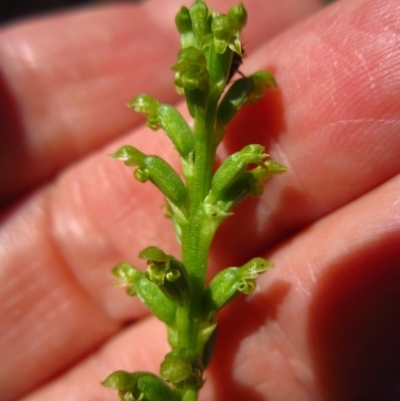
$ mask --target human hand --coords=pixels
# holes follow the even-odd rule
[[[303,2],[299,11],[288,1],[261,10],[257,1],[246,1],[250,21],[243,34],[247,57],[242,72],[269,67],[275,74],[280,90],[268,93],[262,102],[244,109],[233,123],[224,146],[230,152],[251,141],[265,144],[274,158],[289,166],[289,172],[268,182],[263,198],[244,202],[222,228],[214,244],[211,263],[213,268],[237,264],[259,253],[276,263],[276,268],[259,278],[259,290],[244,302],[240,297],[222,313],[217,355],[209,371],[202,398],[212,401],[219,399],[284,401],[288,400],[398,400],[400,303],[397,296],[400,280],[398,240],[400,236],[398,157],[400,148],[399,119],[398,37],[399,27],[395,0],[358,0],[338,2],[295,26],[295,21],[317,9],[316,2]],[[170,224],[157,209],[163,200],[153,187],[136,183],[125,168],[105,156],[125,143],[159,153],[174,163],[175,155],[166,138],[141,126],[143,120],[122,105],[142,90],[165,102],[177,102],[169,69],[175,60],[178,43],[172,20],[181,3],[152,1],[136,6],[120,5],[39,20],[3,29],[0,35],[2,114],[1,181],[4,210],[1,217],[2,289],[0,293],[1,336],[0,399],[44,400],[114,400],[116,395],[97,384],[115,369],[155,371],[168,348],[163,326],[148,315],[141,303],[112,286],[111,267],[121,260],[136,261],[138,251],[150,243],[161,244],[168,253],[178,253]],[[226,10],[229,5],[218,3],[217,9]],[[264,43],[279,31],[283,34]]]

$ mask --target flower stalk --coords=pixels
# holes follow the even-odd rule
[[[241,267],[226,267],[207,285],[206,278],[209,247],[220,224],[231,215],[234,207],[249,195],[258,196],[262,194],[265,180],[286,171],[285,167],[269,158],[261,144],[250,144],[230,156],[214,172],[214,164],[217,148],[223,139],[228,124],[244,104],[259,101],[266,90],[276,88],[276,82],[269,72],[263,70],[230,82],[237,65],[235,58],[242,56],[241,31],[247,22],[247,12],[242,4],[232,7],[225,15],[211,11],[202,0],[196,0],[190,8],[182,7],[174,20],[180,35],[181,49],[172,70],[176,72],[174,81],[178,91],[185,96],[188,109],[194,121],[191,128],[175,107],[161,103],[145,94],[138,96],[127,105],[145,116],[148,127],[154,130],[163,129],[180,157],[183,178],[159,155],[148,155],[129,145],[123,146],[110,156],[134,168],[134,177],[140,182],[150,181],[162,192],[169,207],[169,213],[182,248],[182,261],[153,245],[149,246],[140,252],[139,257],[146,261],[147,268],[145,272],[125,262],[119,264],[111,271],[119,280],[118,284],[126,286],[128,295],[140,297],[154,315],[166,324],[171,351],[160,365],[160,376],[145,372],[130,373],[122,371],[113,372],[101,383],[106,387],[118,390],[120,401],[195,401],[204,382],[204,371],[210,360],[210,345],[216,333],[218,311],[240,293],[248,295],[255,290],[257,276],[272,267],[272,263],[258,256]]]

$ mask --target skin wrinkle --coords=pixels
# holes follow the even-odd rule
[[[12,297],[13,298],[8,297],[3,304],[3,307],[6,312],[5,314],[10,327],[6,332],[2,333],[2,342],[6,343],[14,341],[19,341],[22,339],[23,343],[21,345],[22,348],[30,344],[30,339],[21,336],[21,327],[18,323],[21,319],[25,320],[24,327],[25,325],[27,330],[31,327],[35,327],[34,324],[38,316],[44,316],[37,312],[35,317],[32,313],[26,316],[24,310],[18,307],[24,297],[30,292],[35,292],[40,288],[42,283],[30,279],[31,273],[23,270],[20,278],[22,282],[29,282],[29,286],[25,288],[25,292],[19,292],[13,289],[18,287],[18,285],[13,278],[10,280],[5,280],[6,284],[1,289],[6,293],[16,292],[16,296]]]
[[[343,86],[343,82],[353,79],[353,71],[358,70],[354,62],[354,58],[350,59],[348,52],[338,45],[338,42],[334,41],[332,37],[326,37],[322,34],[320,34],[320,45],[324,52],[328,53],[327,58],[323,61],[324,65],[322,68],[327,65],[332,65],[336,68],[329,68],[324,85],[325,91],[336,107],[333,108],[331,103],[325,102],[320,105],[322,114],[328,108],[331,110],[332,118],[333,119],[342,114],[343,103],[338,100],[342,99],[341,92]],[[346,104],[354,104],[354,100],[357,100],[357,93],[347,90]],[[314,74],[314,71],[310,71],[310,74]],[[311,75],[310,75],[310,81],[312,81]]]
[[[282,392],[282,380],[279,379],[279,373],[273,377],[272,375],[268,375],[268,371],[283,372],[287,383],[287,378],[291,377],[291,389],[290,394],[296,394],[296,397],[301,397],[302,394],[307,394],[308,398],[313,392],[313,375],[307,374],[299,374],[298,366],[303,366],[302,373],[310,370],[305,367],[310,364],[302,362],[300,357],[296,351],[296,347],[292,342],[290,336],[287,336],[286,330],[281,327],[278,320],[268,323],[260,327],[258,331],[242,342],[236,358],[236,364],[239,364],[240,358],[250,359],[249,354],[255,359],[261,362],[256,374],[250,377],[245,363],[235,369],[235,377],[240,382],[246,383],[247,386],[255,387],[260,394],[268,394],[274,391],[275,388],[279,388],[280,398],[277,399],[284,401],[288,396],[284,389]],[[268,366],[261,361],[269,361]],[[289,386],[286,382],[285,387]],[[285,344],[284,348],[281,344]]]
[[[54,195],[54,191],[50,190],[44,193],[44,200],[47,219],[46,220],[47,229],[45,231],[48,235],[48,243],[51,247],[54,254],[56,255],[60,265],[63,266],[62,271],[67,272],[69,276],[75,284],[75,287],[91,302],[96,304],[98,309],[105,315],[111,324],[111,326],[118,327],[117,322],[113,321],[112,317],[107,315],[107,310],[105,309],[103,304],[98,302],[98,299],[94,298],[90,292],[80,283],[75,274],[73,274],[74,270],[68,262],[68,259],[64,256],[66,255],[65,248],[65,243],[60,243],[59,238],[55,233],[55,223],[54,207],[51,206],[56,202]],[[110,245],[106,241],[105,244]]]
[[[339,136],[336,140],[336,146],[341,148],[341,154],[325,162],[331,166],[332,171],[342,172],[343,176],[347,171],[341,166],[347,166],[351,160],[353,171],[362,171],[372,177],[376,175],[375,160],[378,158],[383,161],[380,167],[381,171],[389,170],[392,164],[390,155],[398,152],[396,145],[397,132],[400,121],[397,119],[385,119],[362,118],[342,120],[328,123],[318,131],[323,132],[338,131],[345,129],[350,133],[345,136]],[[360,141],[360,131],[373,137],[382,131],[386,138],[386,142],[372,141]],[[350,180],[346,186],[350,189],[353,184]],[[387,146],[392,142],[394,146]],[[344,184],[340,182],[340,184],[344,189]]]
[[[112,399],[116,396],[110,391],[106,390],[99,385],[92,385],[102,380],[112,371],[119,369],[129,371],[146,370],[156,373],[158,369],[158,363],[167,352],[169,348],[164,335],[159,334],[164,331],[163,325],[153,317],[143,319],[131,326],[127,327],[113,338],[71,369],[52,382],[40,388],[29,396],[23,398],[22,401],[42,401],[44,396],[55,399],[62,394],[64,401],[64,394],[70,394],[73,401],[85,394],[85,399],[106,400]],[[139,342],[143,345],[139,349],[152,354],[152,358],[132,347]],[[84,373],[87,378],[86,382],[81,382],[80,378]]]
[[[52,234],[52,239],[63,258],[67,270],[79,281],[79,276],[75,276],[76,269],[72,267],[69,255],[68,242],[67,238],[73,236],[75,242],[87,243],[87,247],[95,254],[100,253],[99,257],[103,257],[115,251],[108,240],[99,234],[93,219],[90,219],[90,215],[79,212],[84,206],[84,202],[81,189],[78,180],[71,183],[68,199],[71,205],[76,211],[72,219],[70,215],[64,217],[64,213],[60,212],[57,199],[60,195],[57,192],[57,187],[53,189],[49,202],[50,220],[51,218],[50,231]],[[90,231],[90,242],[86,240]],[[92,299],[93,297],[90,293]]]
[[[338,39],[336,34],[334,40],[330,34],[331,30],[349,32],[349,30],[340,30],[339,26],[344,22],[338,19],[333,21],[332,25],[328,23],[324,30],[319,31],[318,38],[323,47],[331,53],[331,57],[323,61],[327,65],[332,58],[331,65],[336,66],[340,65],[340,69],[327,68],[328,73],[332,74],[336,69],[338,74],[337,78],[331,77],[331,97],[337,103],[334,97],[338,87],[343,86],[339,83],[343,81],[343,77],[353,77],[352,71],[358,71],[356,76],[360,76],[360,68],[367,74],[367,78],[373,76],[379,77],[382,74],[377,63],[380,59],[382,51],[372,58],[370,56],[372,52],[376,47],[376,35],[380,41],[386,42],[386,38],[387,34],[383,28],[377,34],[366,31],[365,26],[369,24],[361,25],[357,20],[357,13],[354,17],[352,13],[352,19],[347,18],[348,23],[355,27],[351,38],[346,37],[347,34],[342,34]],[[346,47],[346,42],[349,41],[359,40],[362,33],[362,43],[354,52],[352,57],[343,52]],[[350,91],[347,95],[346,102],[350,104],[357,100],[356,91]],[[364,61],[367,54],[370,66],[368,69],[363,62],[360,63],[360,55]],[[390,46],[390,43],[385,43],[383,49],[396,49],[396,46]],[[336,108],[333,108],[336,114],[341,111]],[[363,23],[367,19],[363,15]],[[373,74],[373,70],[377,70],[377,73]],[[371,69],[371,66],[378,67]]]
[[[132,299],[127,297],[121,289],[113,288],[114,280],[109,272],[113,264],[111,260],[118,260],[119,250],[99,225],[99,221],[91,213],[87,213],[87,202],[85,202],[84,190],[78,181],[73,180],[68,183],[70,185],[68,193],[72,198],[68,204],[68,208],[72,208],[73,213],[60,209],[58,202],[59,195],[55,191],[50,203],[50,207],[52,218],[52,237],[64,258],[66,267],[86,293],[110,319],[116,320],[115,313],[105,301],[109,298],[104,296],[103,288],[112,292],[120,292],[118,300],[122,301],[122,305],[132,305]],[[76,263],[72,252],[73,248],[78,252],[92,255],[96,255],[95,260],[91,260],[90,263]],[[111,190],[112,186],[105,180],[99,181]],[[98,270],[97,264],[107,265],[107,269]],[[134,300],[133,305],[140,305],[139,300]],[[72,235],[74,239],[72,248],[70,242]],[[140,307],[141,312],[148,313],[144,308]],[[90,241],[86,240],[90,232]],[[95,291],[100,286],[100,292]],[[81,275],[84,267],[85,274]]]
[[[293,278],[292,279],[296,288],[301,295],[299,296],[302,298],[310,298],[312,294],[311,295],[311,290],[305,285],[303,284],[303,280],[300,279],[300,277],[293,276]],[[308,274],[310,278],[310,282],[314,285],[317,281],[315,274],[312,267],[312,262],[306,257],[304,257],[304,264],[303,262],[304,269]]]
[[[334,122],[330,122],[326,127],[334,127],[338,125],[356,124],[360,124],[381,123],[384,125],[392,125],[399,124],[400,120],[398,119],[379,119],[365,118],[362,118],[358,119],[353,119],[339,120]]]
[[[277,200],[271,198],[269,188],[268,190],[268,185],[274,182],[268,182],[267,186],[263,195],[258,198],[258,202],[256,216],[257,216],[255,228],[258,233],[262,232],[262,222],[271,219],[273,220],[274,224],[278,225],[282,224],[274,218],[271,212],[277,208]],[[283,174],[293,176],[293,182],[297,182],[299,187],[303,187],[299,181],[299,177],[292,165],[292,161],[286,152],[284,148],[277,138],[272,138],[270,143],[266,149],[273,160],[278,160],[283,165],[287,167],[287,171]]]
[[[360,51],[355,51],[355,55],[359,60],[359,64],[364,71],[365,75],[366,75],[368,80],[370,83],[370,88],[373,92],[373,95],[377,96],[376,83],[377,82],[375,77],[369,69],[369,62],[366,61],[365,58],[364,54]]]
[[[114,280],[110,273],[111,268],[120,262],[125,260],[135,264],[140,268],[144,268],[144,262],[138,259],[137,255],[141,247],[150,243],[162,244],[167,242],[173,233],[168,220],[164,218],[162,208],[163,198],[151,184],[141,184],[132,179],[131,171],[122,164],[104,156],[116,150],[121,144],[130,143],[134,144],[136,135],[129,134],[129,139],[123,139],[94,154],[86,161],[93,173],[81,170],[84,164],[74,166],[58,180],[54,193],[52,212],[55,217],[54,228],[55,236],[73,274],[90,295],[113,320],[130,320],[149,313],[137,298],[127,297],[122,289],[113,287]],[[154,211],[149,207],[145,209],[136,207],[144,199],[151,199],[160,210],[160,217],[154,222]],[[135,233],[130,233],[133,224],[148,227],[139,239]],[[156,134],[160,140],[159,147],[168,140],[160,133],[147,132],[146,128],[143,140],[149,135],[155,139]],[[98,210],[104,205],[109,212],[100,218]],[[165,233],[166,239],[160,242],[160,228]],[[169,250],[163,245],[167,252],[177,254],[174,248]],[[90,241],[85,240],[90,233]],[[174,156],[172,149],[168,151]],[[96,191],[92,190],[96,185]]]
[[[81,289],[72,282],[71,277],[65,269],[57,269],[62,263],[56,244],[52,242],[50,234],[46,239],[46,248],[42,253],[42,257],[30,261],[26,276],[26,283],[18,282],[24,289],[23,295],[25,299],[31,298],[30,313],[21,315],[18,320],[18,309],[14,308],[14,324],[19,327],[17,343],[26,351],[19,356],[25,360],[18,369],[20,375],[26,375],[30,372],[35,372],[36,380],[42,381],[47,378],[50,370],[53,374],[81,356],[83,349],[85,353],[89,336],[93,342],[102,341],[117,330],[117,325],[109,320],[105,325],[105,320],[101,321],[101,313],[93,314],[96,310]],[[74,308],[78,302],[88,311],[92,309],[92,317],[86,320],[89,324],[94,323],[92,329],[87,332],[92,334],[85,335],[81,334],[78,339],[74,340],[75,347],[74,352],[70,352],[67,358],[49,362],[48,355],[52,355],[56,352],[62,354],[66,344],[70,343],[73,326],[61,333],[59,332],[58,327],[60,316],[65,315],[66,319],[73,321],[76,320],[67,312]],[[44,192],[33,196],[25,202],[24,206],[35,209],[33,219],[37,220],[35,226],[39,232],[50,233],[48,228],[49,218],[47,211],[48,193]],[[7,373],[7,377],[15,370],[19,360],[16,355],[10,360],[4,355],[8,368],[4,367]],[[43,296],[37,297],[37,292],[41,291],[48,281],[63,280],[63,286],[51,285]],[[43,270],[44,265],[50,257],[53,262],[52,267],[47,266],[47,270],[41,272],[33,281],[30,277],[38,270]],[[26,244],[18,240],[22,259],[28,259]],[[20,224],[19,229],[23,228],[23,225],[28,225],[32,218],[23,215],[19,215]],[[26,387],[33,387],[35,383],[26,378]],[[3,382],[1,388],[7,395],[8,387]],[[40,373],[35,371],[38,362],[42,365]],[[7,346],[7,337],[2,338],[3,347]],[[4,268],[8,267],[9,263],[6,259]],[[30,336],[24,336],[26,332],[30,332]],[[30,355],[29,361],[25,359]]]
[[[235,376],[237,380],[247,386],[256,387],[265,390],[259,394],[270,394],[266,389],[270,386],[270,390],[280,386],[279,381],[275,384],[276,378],[280,371],[284,372],[285,381],[287,381],[288,374],[295,382],[298,381],[296,389],[291,393],[304,392],[304,388],[312,385],[309,383],[301,383],[296,368],[297,364],[304,365],[300,358],[307,360],[305,354],[301,357],[297,353],[298,345],[294,344],[292,338],[286,334],[294,331],[287,324],[282,328],[279,316],[279,310],[285,306],[278,304],[277,315],[268,313],[268,316],[271,316],[272,320],[267,320],[255,331],[248,337],[242,341],[235,360]],[[274,282],[273,277],[275,269],[266,276],[261,276],[258,282],[261,294],[268,294],[268,287],[262,284]],[[264,300],[263,305],[270,305],[274,303],[273,299],[265,298],[256,294],[248,299],[248,302],[255,302],[260,303],[262,298]],[[275,373],[271,386],[268,385],[268,373],[274,371]],[[258,372],[255,375],[248,372],[246,361],[253,364],[252,372]],[[304,313],[297,311],[291,311],[296,318]],[[296,296],[292,292],[290,297],[298,297],[299,288],[296,287]],[[258,368],[254,365],[258,360],[260,364]],[[278,400],[287,400],[284,396]],[[283,302],[287,302],[286,298],[283,298]],[[295,319],[290,319],[294,323]]]

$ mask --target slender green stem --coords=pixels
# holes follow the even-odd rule
[[[200,321],[200,307],[204,289],[204,284],[207,267],[208,252],[211,239],[204,237],[203,232],[204,216],[203,201],[207,194],[210,188],[212,175],[212,169],[214,157],[210,152],[210,138],[209,127],[205,122],[203,113],[197,113],[194,124],[195,148],[195,158],[193,171],[193,175],[188,180],[187,185],[189,204],[189,220],[187,225],[182,234],[182,259],[191,279],[193,293],[189,310],[186,314],[179,312],[177,316],[178,336],[180,344],[185,344],[195,351],[202,351],[197,349],[198,337]]]
[[[208,108],[212,112],[200,113],[196,114],[194,123],[195,155],[193,174],[187,181],[187,185],[189,204],[189,220],[182,236],[182,258],[190,277],[193,291],[190,303],[189,309],[178,309],[176,318],[178,337],[178,347],[188,348],[198,355],[202,356],[204,343],[201,338],[202,312],[201,307],[206,275],[209,249],[213,233],[203,228],[207,221],[203,203],[210,190],[215,156],[215,149],[212,138],[215,114],[215,104]],[[198,389],[192,387],[186,390],[182,396],[182,401],[197,401]]]

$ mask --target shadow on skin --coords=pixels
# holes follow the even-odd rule
[[[249,197],[234,209],[234,214],[223,223],[217,233],[212,248],[212,253],[217,262],[218,266],[239,265],[244,263],[254,255],[266,249],[271,243],[265,243],[273,238],[266,238],[265,232],[270,226],[264,225],[262,230],[256,229],[259,225],[258,209],[262,198],[253,198]],[[230,125],[224,139],[224,145],[227,152],[231,154],[240,150],[248,144],[258,143],[265,147],[267,152],[278,137],[286,132],[286,124],[284,118],[282,92],[278,89],[266,91],[264,97],[257,103],[245,105],[235,116]],[[270,217],[268,224],[275,226],[274,216]]]
[[[264,96],[258,103],[245,104],[239,112],[234,117],[227,130],[224,140],[224,144],[229,154],[239,151],[245,146],[252,143],[260,144],[265,147],[268,152],[273,142],[278,140],[279,136],[287,132],[287,128],[285,120],[282,91],[278,88],[266,91]]]
[[[328,270],[320,281],[310,306],[310,317],[308,333],[316,379],[324,400],[335,401],[400,401],[400,261],[399,232],[367,244],[349,257],[338,261]]]
[[[290,284],[284,281],[276,281],[269,289],[266,293],[253,296],[249,303],[244,296],[240,296],[236,299],[222,312],[219,320],[220,326],[217,338],[216,351],[209,371],[213,376],[215,384],[215,399],[219,400],[244,401],[265,401],[263,396],[257,393],[254,389],[237,382],[234,376],[235,358],[241,343],[245,338],[255,332],[269,320],[276,319],[278,307],[283,301],[290,289]]]
[[[229,266],[240,266],[256,255],[264,254],[267,250],[276,245],[282,240],[286,240],[298,230],[304,227],[315,218],[315,211],[310,205],[306,195],[299,190],[291,186],[284,186],[279,195],[279,209],[263,211],[264,217],[261,223],[258,208],[268,208],[268,205],[262,205],[263,199],[249,197],[234,209],[234,214],[224,221],[218,231],[211,249],[214,264],[216,262],[218,268]],[[272,178],[279,180],[280,176]]]
[[[0,176],[0,186],[5,191],[10,191],[12,195],[0,199],[0,207],[4,207],[12,201],[13,195],[18,194],[21,190],[20,186],[10,174],[10,169],[16,169],[21,170],[21,160],[26,161],[25,153],[26,143],[25,133],[22,121],[21,111],[18,106],[17,101],[3,74],[0,73],[0,119],[1,123],[0,146],[1,161]]]

